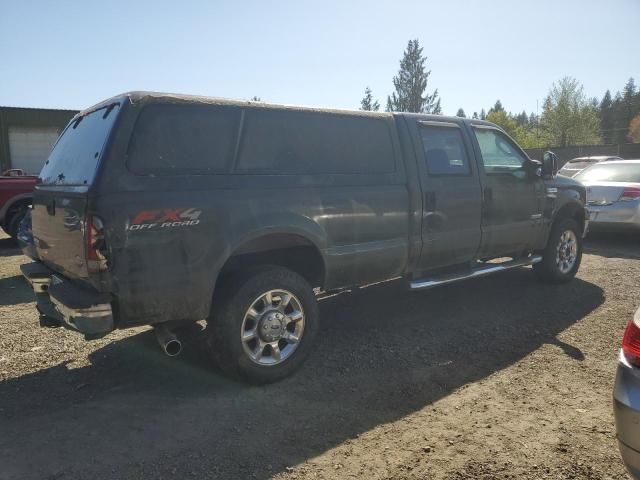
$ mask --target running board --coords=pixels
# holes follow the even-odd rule
[[[525,258],[513,260],[504,263],[496,264],[488,264],[463,275],[453,275],[445,276],[428,280],[416,280],[410,282],[410,289],[414,290],[431,288],[437,286],[452,283],[463,280],[482,276],[524,266],[532,265],[542,261],[542,256],[538,255],[533,255]]]

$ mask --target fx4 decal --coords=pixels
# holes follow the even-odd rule
[[[150,210],[141,211],[137,213],[130,222],[126,229],[130,231],[143,230],[152,230],[168,228],[191,226],[199,224],[199,217],[203,211],[192,208],[178,208],[176,209]]]

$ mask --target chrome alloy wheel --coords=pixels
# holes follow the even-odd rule
[[[303,334],[305,317],[303,308],[297,297],[287,290],[270,290],[257,298],[251,305],[244,316],[241,329],[241,340],[244,351],[254,363],[265,366],[274,365],[281,363],[291,356],[298,346]]]
[[[556,260],[556,264],[561,273],[565,274],[571,271],[575,264],[577,259],[577,253],[578,249],[577,238],[573,230],[567,230],[562,233],[557,247]]]

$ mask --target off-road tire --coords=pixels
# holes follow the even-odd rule
[[[533,269],[538,278],[542,281],[555,284],[566,283],[574,278],[579,268],[581,261],[583,246],[583,242],[582,233],[577,222],[573,219],[569,218],[560,218],[554,224],[549,235],[547,245],[542,253],[543,257],[542,261],[533,265]],[[557,262],[558,247],[561,241],[561,235],[570,229],[575,235],[577,246],[577,252],[575,262],[570,270],[566,272],[562,272]]]
[[[217,286],[210,317],[207,321],[206,335],[207,349],[219,368],[225,373],[253,384],[267,384],[283,379],[300,367],[312,349],[318,328],[319,316],[317,301],[312,288],[305,279],[298,274],[288,269],[276,266],[262,266],[255,269],[227,276],[218,281],[222,284]],[[304,311],[304,331],[293,353],[281,363],[274,365],[260,365],[254,362],[244,350],[241,338],[242,324],[245,314],[254,301],[265,292],[280,289],[291,292],[299,301]]]

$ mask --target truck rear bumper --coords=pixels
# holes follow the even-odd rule
[[[113,314],[110,295],[96,292],[72,283],[67,279],[54,272],[40,262],[34,262],[20,266],[25,278],[30,284],[36,294],[38,311],[43,315],[57,320],[64,326],[83,333],[88,338],[98,338],[114,330]]]

